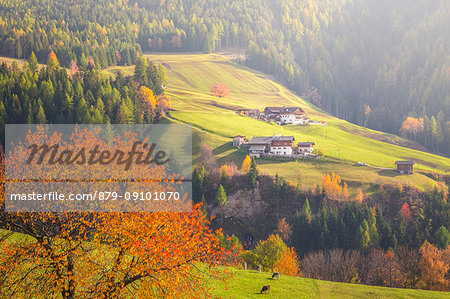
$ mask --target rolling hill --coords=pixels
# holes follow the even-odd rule
[[[317,148],[324,150],[327,158],[319,161],[311,160],[284,162],[268,160],[258,160],[261,171],[271,174],[277,173],[304,188],[308,188],[320,182],[324,173],[336,171],[347,184],[354,193],[357,187],[367,191],[375,184],[389,183],[410,184],[423,189],[434,184],[434,180],[422,173],[429,172],[444,174],[450,172],[450,159],[422,151],[419,145],[395,135],[379,132],[355,125],[340,119],[333,117],[304,100],[274,81],[270,77],[232,62],[227,56],[215,54],[149,54],[148,58],[157,63],[161,63],[165,66],[169,81],[168,93],[172,98],[172,108],[171,117],[173,121],[190,124],[195,128],[194,145],[194,154],[202,144],[209,144],[220,163],[235,162],[239,167],[246,154],[246,150],[233,148],[230,142],[232,137],[239,134],[249,137],[274,134],[293,135],[297,141],[314,141]],[[300,106],[311,119],[327,122],[328,126],[316,125],[296,125],[280,126],[238,115],[234,111],[239,108],[257,108],[262,110],[267,106],[284,106]],[[415,160],[417,173],[410,175],[399,175],[392,170],[395,160]],[[213,97],[210,92],[210,87],[216,83],[225,84],[230,89],[231,95],[225,98]],[[121,71],[126,75],[133,74],[133,67],[112,67],[105,70],[106,73],[113,74]],[[353,165],[361,160],[371,166],[357,167]]]

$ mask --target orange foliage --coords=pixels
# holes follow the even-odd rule
[[[322,180],[322,187],[326,194],[328,198],[332,199],[347,198],[348,196],[348,191],[346,183],[345,182],[342,186],[341,184],[341,180],[340,176],[332,172],[332,174],[325,173],[325,174]]]
[[[403,122],[401,127],[400,132],[404,134],[410,134],[415,136],[417,134],[424,131],[424,119],[422,118],[407,117],[405,121]]]
[[[348,187],[347,183],[344,182],[343,188],[342,190],[342,194],[345,199],[347,199],[349,196]]]
[[[200,275],[197,266],[199,262],[214,265],[220,264],[226,252],[219,244],[220,231],[213,232],[209,227],[210,223],[205,217],[198,203],[190,212],[170,213],[161,212],[147,213],[128,212],[92,213],[85,212],[39,213],[18,212],[10,213],[1,219],[8,227],[25,235],[19,242],[11,242],[8,233],[0,232],[0,293],[8,292],[11,297],[49,297],[76,298],[93,297],[102,298],[131,297],[152,298],[158,297],[173,298],[185,297],[190,298],[206,297],[208,292],[205,288],[204,275],[224,279],[229,276],[227,272],[217,267],[205,267]],[[71,140],[77,140],[85,145],[102,143],[94,135],[78,130]],[[60,135],[47,136],[42,130],[27,138],[28,142],[45,141],[49,144],[59,139]],[[135,141],[130,133],[127,137],[117,137],[116,142],[121,149],[128,149]],[[15,166],[28,152],[19,150],[6,162]],[[164,171],[163,166],[147,167],[150,173]],[[85,174],[74,172],[69,173],[72,179],[83,178]],[[93,167],[93,175],[101,172]],[[103,180],[111,186],[115,185],[109,180]],[[58,174],[61,166],[53,169]]]
[[[234,176],[237,172],[237,167],[234,163],[230,163],[222,166],[221,167],[219,170],[220,177],[224,175],[230,178],[230,177]]]
[[[435,290],[449,290],[450,286],[449,278],[447,275],[450,268],[450,246],[447,246],[446,250],[440,250],[438,249],[427,241],[426,240],[420,249],[421,259],[419,265],[422,274],[422,278],[428,289]]]
[[[53,70],[59,68],[60,66],[59,62],[56,55],[53,51],[51,51],[48,57],[48,59],[47,64],[50,70]]]
[[[250,169],[252,160],[251,159],[249,155],[247,155],[242,164],[242,167],[241,168],[244,173],[248,173]]]
[[[143,111],[142,119],[143,118],[145,114],[146,116],[151,118],[155,116],[156,100],[155,98],[152,90],[145,86],[141,86],[139,91],[139,95],[141,100],[141,107]]]
[[[278,223],[278,226],[276,232],[282,239],[285,243],[289,243],[292,234],[292,230],[291,227],[287,221],[286,222],[286,218],[282,218]]]
[[[156,102],[157,108],[161,116],[161,118],[165,117],[165,115],[170,109],[170,100],[171,100],[170,96],[166,95],[159,95],[156,100]]]
[[[143,102],[147,103],[151,109],[155,109],[156,104],[156,100],[155,98],[152,90],[145,86],[141,86],[139,92],[139,94]]]
[[[363,193],[361,189],[358,189],[357,191],[356,198],[355,200],[360,203],[362,203],[364,199],[364,197]]]
[[[406,201],[402,206],[400,212],[403,217],[408,221],[411,220],[412,216],[410,208],[408,203]]]
[[[216,84],[211,87],[211,92],[213,96],[221,97],[225,97],[229,95],[230,93],[230,92],[227,86],[222,84]]]
[[[280,274],[282,274],[292,276],[300,276],[300,263],[297,255],[293,247],[292,247],[283,252],[283,253],[280,259],[275,262],[274,266],[274,270],[280,272]]]

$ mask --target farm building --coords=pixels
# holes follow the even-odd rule
[[[240,115],[250,117],[256,119],[264,119],[264,117],[262,113],[257,109],[240,109],[236,112]]]
[[[266,107],[264,111],[264,115],[267,121],[273,121],[280,125],[287,124],[304,124],[308,122],[309,118],[304,115],[304,110],[299,107]]]
[[[297,153],[302,154],[312,154],[313,152],[315,143],[313,142],[299,142],[297,145]]]
[[[233,146],[237,147],[240,146],[246,142],[247,142],[247,140],[245,136],[241,135],[238,135],[233,137]]]
[[[295,140],[296,139],[292,136],[274,136],[272,141],[271,144],[270,151],[271,155],[276,156],[291,156],[293,152],[293,144]]]
[[[270,137],[253,137],[247,144],[249,147],[249,155],[253,157],[274,156],[291,156],[293,152],[293,144],[296,139],[292,136],[276,136],[274,135]]]
[[[397,167],[396,171],[402,174],[410,174],[414,173],[413,165],[416,163],[413,161],[396,161],[395,163]]]

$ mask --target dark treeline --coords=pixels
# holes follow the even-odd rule
[[[15,62],[10,66],[4,64],[0,65],[0,127],[4,139],[4,124],[65,123],[96,124],[105,123],[150,123],[162,116],[168,106],[167,98],[161,96],[164,90],[160,87],[166,84],[165,72],[162,66],[157,67],[153,63],[142,58],[139,59],[140,65],[134,77],[123,77],[120,73],[114,78],[104,77],[92,62],[85,68],[81,68],[75,72],[60,67],[56,56],[53,52],[49,55],[47,66],[39,68],[36,58],[33,54],[21,70]],[[154,95],[152,90],[144,86],[152,87],[156,91]]]
[[[97,66],[134,64],[141,51],[201,51],[208,52],[232,49],[248,52],[245,64],[270,74],[312,102],[333,114],[358,124],[397,134],[407,116],[436,120],[436,125],[426,132],[427,139],[416,139],[431,150],[449,154],[450,126],[450,95],[449,37],[450,3],[444,0],[430,2],[423,0],[380,1],[374,2],[341,0],[337,1],[287,0],[262,1],[250,0],[172,0],[168,1],[120,0],[97,1],[47,0],[8,1],[0,0],[0,54],[27,59],[33,50],[42,63],[52,49],[56,53],[62,65],[68,67],[72,64],[86,66],[91,56]]]

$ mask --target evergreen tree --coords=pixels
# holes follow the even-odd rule
[[[228,204],[227,198],[225,190],[222,185],[219,185],[219,186],[216,191],[215,199],[216,203],[217,203],[223,206],[227,206]]]
[[[364,219],[360,226],[358,228],[356,234],[356,245],[359,250],[361,250],[365,251],[369,247],[370,243],[370,236],[368,222]]]
[[[148,65],[148,60],[141,56],[142,57],[138,57],[136,63],[134,76],[136,80],[137,81],[142,84],[146,86],[148,85],[147,71]]]
[[[198,168],[194,169],[193,176],[192,188],[193,194],[193,202],[195,203],[199,202],[203,197],[204,199],[203,188],[203,183],[205,170],[204,172],[204,166],[202,166],[202,169],[198,170]]]
[[[35,119],[37,124],[45,124],[47,123],[47,119],[45,114],[44,111],[41,100],[38,100],[36,116]]]
[[[38,62],[34,52],[32,51],[28,61],[29,68],[30,70],[33,74],[38,72]]]
[[[436,241],[436,244],[442,249],[446,249],[448,244],[449,244],[450,238],[449,232],[448,231],[445,226],[441,226],[435,233],[434,237]]]
[[[76,109],[76,113],[77,123],[82,124],[89,124],[90,122],[90,117],[88,108],[86,102],[84,98],[80,98],[82,99],[78,102]]]
[[[308,198],[306,198],[304,203],[302,211],[301,218],[304,223],[308,223],[309,225],[311,218],[311,212],[309,203]]]
[[[3,126],[4,126],[5,123],[6,125],[7,120],[7,116],[6,112],[5,107],[2,100],[0,100],[0,125]]]
[[[252,159],[252,162],[250,167],[250,171],[248,172],[248,176],[253,193],[255,188],[256,187],[256,183],[258,175],[258,171],[256,163],[256,161],[253,157]]]

